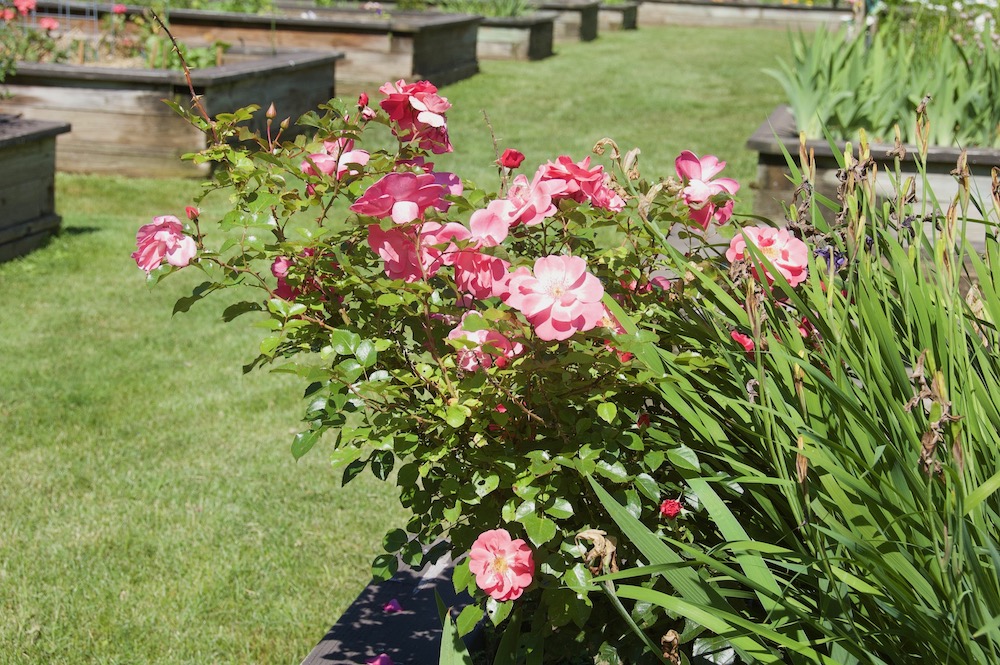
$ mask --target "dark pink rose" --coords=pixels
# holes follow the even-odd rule
[[[144,225],[138,230],[136,238],[137,250],[131,255],[141,269],[148,273],[158,268],[164,260],[176,267],[186,267],[198,251],[194,239],[185,234],[180,220],[174,216],[167,215],[153,218],[152,223]]]
[[[508,148],[502,154],[497,163],[507,169],[517,169],[525,159],[525,155],[517,150]]]

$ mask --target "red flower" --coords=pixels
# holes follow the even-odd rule
[[[672,499],[665,499],[660,506],[660,511],[661,515],[671,520],[677,517],[682,511],[682,505],[678,500]]]
[[[525,155],[517,150],[507,148],[504,151],[497,163],[505,168],[512,169],[518,168],[525,159]]]

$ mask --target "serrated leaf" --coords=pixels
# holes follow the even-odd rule
[[[377,357],[377,352],[374,344],[369,340],[362,340],[357,346],[354,353],[357,360],[366,368],[374,365]]]
[[[360,336],[350,331],[341,329],[338,329],[331,332],[330,337],[330,345],[334,352],[339,355],[353,355],[361,341]]]
[[[596,467],[597,473],[617,483],[625,483],[628,479],[628,474],[622,463],[617,461],[612,464],[604,460],[598,460]]]
[[[533,514],[529,514],[518,521],[523,525],[528,538],[537,546],[541,546],[555,537],[556,531],[556,524],[550,519]]]

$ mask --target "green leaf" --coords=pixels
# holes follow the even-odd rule
[[[565,498],[560,497],[553,500],[551,505],[545,508],[544,512],[558,519],[565,519],[570,517],[575,513],[572,504]]]
[[[489,597],[486,604],[486,611],[492,623],[497,626],[505,620],[510,614],[514,605],[513,601],[507,601],[501,602]]]
[[[467,408],[459,405],[452,405],[447,409],[445,417],[446,422],[452,427],[457,429],[458,428],[465,424],[467,417]]]
[[[606,422],[611,423],[615,420],[617,413],[617,407],[614,403],[608,402],[602,402],[597,408],[597,415]]]
[[[441,616],[443,627],[439,660],[439,665],[474,665],[467,648],[461,638],[449,611],[444,606],[436,589],[435,594]]]
[[[541,546],[555,537],[556,531],[556,524],[551,520],[534,514],[530,514],[518,520],[524,527],[526,533],[531,541],[537,546]]]
[[[362,340],[357,346],[354,353],[357,359],[363,367],[370,367],[375,364],[377,356],[377,351],[374,344],[369,340]]]
[[[475,488],[476,495],[480,497],[484,497],[498,488],[500,481],[498,474],[493,474],[482,476],[477,472],[473,478],[473,484]]]
[[[697,455],[694,450],[682,444],[678,447],[667,451],[667,456],[670,461],[675,467],[692,471],[697,471],[700,465]]]
[[[311,450],[322,434],[324,430],[320,429],[297,433],[294,438],[291,447],[291,452],[295,460],[298,460]]]
[[[260,303],[248,301],[243,301],[231,305],[223,311],[222,317],[225,322],[230,322],[245,313],[256,311],[262,311]]]
[[[330,345],[334,352],[339,355],[353,355],[361,341],[360,336],[353,332],[341,329],[338,329],[331,332],[330,337]]]
[[[398,566],[398,562],[397,557],[393,554],[383,554],[376,557],[372,565],[372,574],[374,582],[380,582],[389,580],[397,572]]]
[[[596,469],[597,473],[617,483],[623,483],[627,481],[629,476],[622,463],[617,461],[612,464],[600,459],[597,464]]]
[[[464,608],[457,618],[456,624],[459,637],[466,635],[473,630],[483,617],[483,609],[477,604],[473,604]]]
[[[517,660],[518,648],[521,635],[521,610],[519,606],[513,613],[508,624],[505,628],[497,649],[493,665],[517,665]]]
[[[651,500],[655,502],[659,502],[660,494],[659,487],[655,480],[649,475],[644,473],[636,476],[634,483],[636,488],[644,495]]]
[[[387,553],[394,553],[399,551],[409,540],[409,538],[405,531],[397,528],[386,533],[383,539],[382,544]]]
[[[358,459],[362,453],[361,449],[351,446],[336,449],[331,455],[331,463],[334,469],[344,466]]]

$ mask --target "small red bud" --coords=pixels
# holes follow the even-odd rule
[[[368,106],[369,100],[369,96],[365,93],[361,93],[358,99],[358,105],[359,109],[364,109],[364,107]]]
[[[192,221],[196,221],[200,216],[200,212],[198,208],[191,206],[185,207],[185,212],[188,219]]]
[[[516,150],[508,148],[503,153],[497,162],[499,165],[509,169],[514,169],[520,166],[525,158],[524,154]]]

